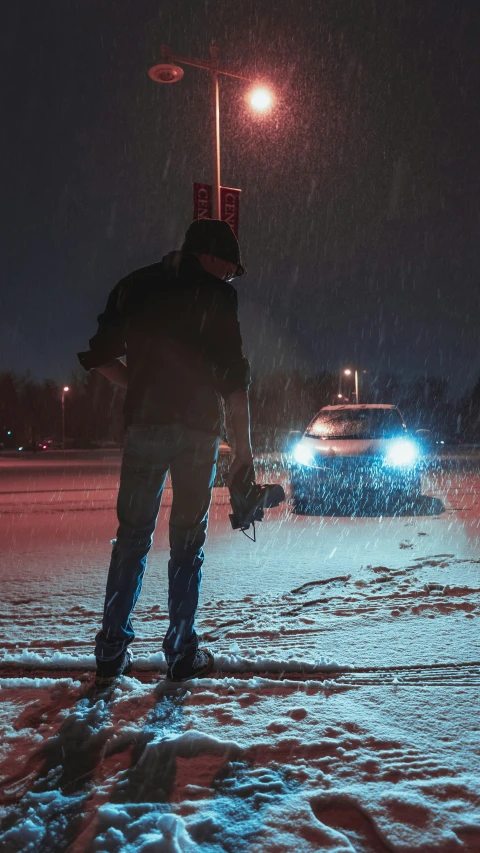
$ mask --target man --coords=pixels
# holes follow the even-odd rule
[[[182,249],[166,255],[161,262],[134,272],[118,283],[111,293],[88,352],[79,353],[79,360],[87,370],[95,368],[110,380],[128,389],[125,402],[126,433],[117,506],[119,526],[108,573],[102,628],[96,638],[97,684],[107,683],[132,669],[132,656],[129,646],[135,636],[130,616],[140,592],[168,470],[172,479],[173,499],[169,524],[170,549],[168,610],[170,622],[163,644],[170,680],[179,681],[207,675],[215,665],[211,651],[199,648],[194,623],[198,601],[209,508],[223,423],[223,397],[235,436],[235,457],[229,473],[230,480],[243,465],[252,465],[248,395],[251,368],[243,353],[237,313],[237,292],[230,282],[244,272],[238,242],[229,224],[219,220],[197,220],[188,227]]]

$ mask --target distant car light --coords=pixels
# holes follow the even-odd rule
[[[314,457],[312,451],[302,443],[299,443],[295,446],[293,454],[295,461],[302,465],[309,466],[313,466],[314,462]]]
[[[414,465],[418,459],[419,453],[417,446],[411,441],[401,439],[394,442],[388,452],[385,458],[385,464],[397,467],[406,467]]]

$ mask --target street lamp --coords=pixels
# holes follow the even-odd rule
[[[358,376],[359,370],[354,368],[355,386],[355,401],[358,406],[359,403],[359,383]],[[347,376],[352,376],[352,370],[348,368],[343,370],[343,374]],[[367,370],[360,371],[365,374],[367,373]]]
[[[355,376],[355,401],[357,405],[359,404],[358,383],[358,371],[356,368],[354,372]],[[347,376],[351,376],[352,374],[352,370],[350,369],[346,369],[342,372]]]
[[[270,93],[267,89],[263,88],[257,88],[251,92],[250,97],[250,103],[252,107],[256,110],[260,112],[264,111],[269,108],[272,104],[272,97]]]
[[[65,393],[69,392],[70,390],[69,386],[64,386],[62,390],[61,404],[62,408],[62,448],[65,452]]]
[[[174,83],[180,81],[184,75],[183,69],[174,63],[179,63],[204,69],[209,71],[211,80],[213,136],[214,141],[213,150],[213,218],[219,219],[221,207],[220,196],[221,179],[220,174],[220,120],[219,97],[219,74],[242,80],[249,83],[254,83],[255,81],[243,75],[237,74],[218,65],[218,47],[211,45],[210,50],[210,60],[202,60],[186,57],[171,55],[169,46],[163,45],[161,49],[162,63],[151,67],[148,72],[149,76],[154,82],[163,83]],[[265,111],[272,103],[272,97],[266,88],[258,88],[251,93],[250,100],[252,107],[258,111]]]

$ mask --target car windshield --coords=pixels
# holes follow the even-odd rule
[[[405,430],[400,413],[395,409],[339,409],[319,413],[309,426],[306,432],[306,436],[317,437],[327,439],[331,438],[342,439],[369,439],[386,438],[403,434]]]

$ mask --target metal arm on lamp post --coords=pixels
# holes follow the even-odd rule
[[[179,63],[210,71],[212,98],[213,137],[214,140],[213,151],[213,218],[220,218],[221,203],[220,199],[221,177],[220,134],[219,79],[219,75],[235,78],[250,83],[256,82],[251,78],[234,72],[218,65],[218,48],[212,44],[210,48],[210,60],[201,60],[190,57],[185,57],[171,54],[169,46],[163,45],[161,49],[162,63],[151,67],[148,72],[149,76],[154,82],[163,83],[174,83],[180,81],[184,75],[183,69],[174,63]],[[266,109],[272,101],[266,98],[266,91],[262,100],[252,101],[252,105],[257,109]]]

